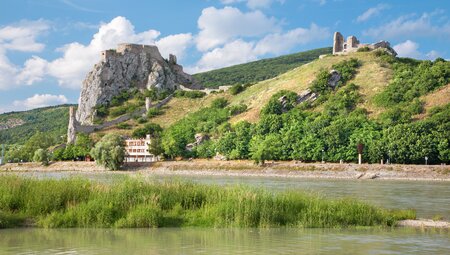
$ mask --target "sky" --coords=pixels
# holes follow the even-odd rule
[[[332,46],[333,33],[338,30],[346,37],[354,34],[363,44],[388,40],[400,56],[432,60],[438,57],[450,60],[450,18],[450,1],[430,0],[365,1],[359,0],[194,0],[187,1],[175,0],[129,0],[125,1],[105,0],[1,0],[0,5],[0,112],[19,111],[46,106],[78,102],[82,82],[94,64],[100,61],[100,51],[113,48],[123,42],[157,45],[164,57],[171,53],[175,54],[188,73],[196,73],[242,63],[316,48]]]

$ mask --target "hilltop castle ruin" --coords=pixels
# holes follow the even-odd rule
[[[333,40],[333,55],[348,54],[346,53],[354,52],[358,51],[358,49],[367,47],[371,50],[380,48],[384,48],[388,52],[394,56],[398,55],[392,47],[391,47],[389,42],[385,41],[381,41],[376,43],[368,44],[363,44],[354,36],[349,36],[345,41],[343,35],[339,32],[335,32]]]

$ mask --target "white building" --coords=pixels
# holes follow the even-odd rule
[[[153,155],[149,153],[148,148],[149,145],[151,141],[150,136],[151,135],[147,135],[145,139],[126,139],[125,142],[125,152],[126,150],[125,158],[124,162],[152,162],[157,160],[157,158]]]

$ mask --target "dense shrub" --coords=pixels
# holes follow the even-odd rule
[[[228,101],[224,98],[218,98],[214,100],[213,100],[211,104],[211,107],[214,108],[224,108],[228,105]]]
[[[192,98],[190,99],[200,98],[204,97],[206,94],[205,92],[201,91],[194,90],[190,91],[181,90],[177,90],[176,92],[175,90],[174,96],[177,97]]]
[[[245,90],[245,87],[243,85],[239,84],[236,84],[234,85],[228,90],[231,95],[236,95]]]
[[[153,123],[147,123],[149,124],[145,124],[144,127],[135,129],[132,134],[132,137],[135,138],[145,138],[147,134],[148,135],[157,136],[161,134],[162,130],[163,130],[160,125]]]
[[[261,113],[264,114],[282,114],[283,112],[291,110],[296,104],[298,96],[295,92],[284,90],[283,90],[274,94],[266,105],[262,108]],[[286,102],[284,106],[280,99],[282,99],[280,98],[284,97]]]
[[[48,165],[49,161],[49,155],[47,151],[43,149],[37,149],[34,154],[33,159],[34,162],[38,162],[43,164],[44,165]]]
[[[90,153],[95,159],[98,164],[103,166],[111,170],[118,170],[123,162],[125,154],[124,145],[124,140],[119,135],[113,134],[107,134],[97,143]]]
[[[164,114],[164,112],[161,108],[157,107],[152,107],[154,108],[150,108],[147,112],[147,117],[150,118],[151,118]]]

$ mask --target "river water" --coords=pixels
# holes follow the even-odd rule
[[[400,228],[394,229],[291,229],[287,228],[271,229],[204,229],[194,228],[136,229],[35,229],[8,229],[0,230],[0,254],[450,254],[450,232],[446,230]],[[450,182],[416,181],[361,180],[306,179],[294,178],[244,177],[208,176],[167,176],[143,175],[142,178],[161,180],[175,179],[210,184],[241,184],[266,188],[276,191],[289,189],[294,190],[304,190],[322,194],[327,197],[352,197],[385,207],[402,209],[415,208],[419,217],[432,217],[439,214],[449,220],[450,216]],[[82,174],[86,178],[102,181],[120,180],[123,174]],[[75,175],[70,173],[22,173],[23,175],[41,178],[63,178]]]

